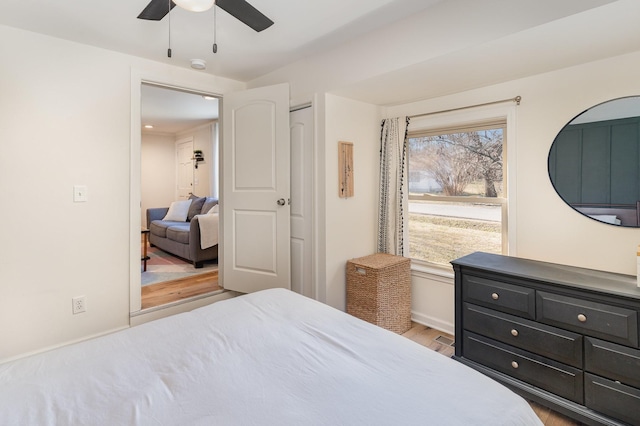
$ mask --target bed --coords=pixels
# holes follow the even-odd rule
[[[636,227],[640,226],[640,200],[634,204],[570,204],[573,208],[584,215],[605,223],[628,227]]]
[[[542,425],[525,400],[498,383],[459,363],[407,339],[285,289],[273,289],[242,296],[91,340],[0,365],[0,418],[3,424],[16,425],[393,425],[429,424],[436,425]]]

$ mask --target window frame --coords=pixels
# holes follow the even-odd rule
[[[501,205],[502,221],[502,253],[508,255],[516,255],[516,216],[515,212],[516,200],[516,176],[514,172],[516,160],[516,106],[511,104],[507,105],[499,104],[460,110],[430,114],[415,117],[410,120],[406,139],[424,136],[431,136],[455,132],[476,130],[485,128],[503,127],[503,197],[499,198],[483,197],[438,197],[430,196],[429,200],[452,202],[481,202]],[[453,268],[444,266],[418,259],[412,258],[412,269],[449,276]],[[408,227],[409,215],[405,214],[403,230],[404,234],[404,250],[410,257]],[[404,196],[405,205],[408,205],[410,199],[419,199],[423,196],[409,196],[408,186]],[[407,158],[407,170],[411,161]]]

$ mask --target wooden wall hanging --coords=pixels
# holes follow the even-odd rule
[[[345,198],[352,197],[354,194],[353,157],[353,143],[349,142],[339,142],[339,150],[338,154],[339,160],[338,166],[339,178],[339,198]]]

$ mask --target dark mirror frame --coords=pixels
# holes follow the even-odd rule
[[[555,190],[566,204],[583,215],[599,222],[619,226],[636,228],[640,226],[640,96],[628,96],[607,101],[594,106],[579,114],[563,127],[554,140],[549,152],[548,165],[549,178]]]

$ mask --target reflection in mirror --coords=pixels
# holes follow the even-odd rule
[[[552,145],[548,159],[548,168],[551,181],[558,195],[572,208],[584,215],[601,222],[619,226],[638,227],[640,220],[640,95],[611,100],[595,106],[578,115],[559,132]]]

